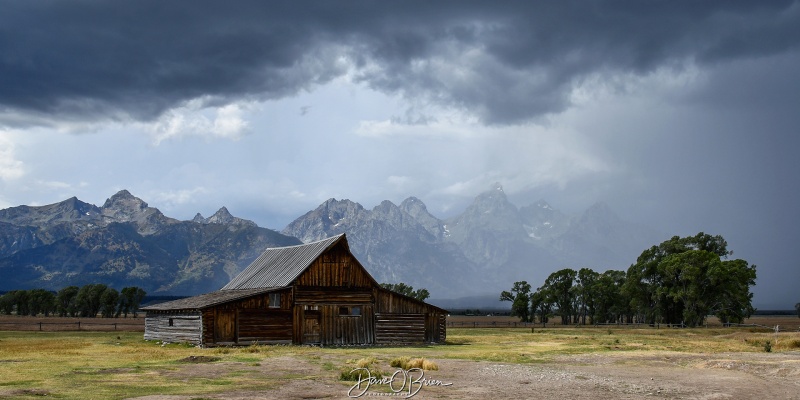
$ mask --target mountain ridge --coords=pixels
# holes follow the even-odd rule
[[[423,201],[412,196],[397,204],[387,200],[370,209],[348,199],[329,199],[289,223],[281,232],[259,227],[255,222],[233,216],[224,205],[208,219],[198,213],[188,222],[170,218],[126,190],[118,191],[100,207],[80,201],[75,197],[46,206],[21,206],[0,210],[0,273],[10,277],[0,284],[0,290],[39,287],[54,289],[83,282],[104,283],[115,286],[135,284],[154,294],[192,295],[219,289],[267,248],[311,242],[345,232],[355,256],[379,282],[404,283],[428,289],[435,298],[455,298],[498,293],[509,288],[514,281],[542,282],[550,272],[563,268],[626,269],[641,251],[659,240],[654,233],[619,218],[607,203],[598,202],[579,215],[565,215],[542,199],[520,207],[511,203],[498,182],[475,197],[462,213],[442,220],[432,215]]]
[[[0,285],[0,290],[39,287],[54,290],[70,285],[82,285],[88,283],[104,283],[114,287],[138,285],[150,293],[165,294],[194,294],[216,290],[226,283],[268,247],[299,244],[300,240],[257,226],[254,222],[234,217],[223,207],[211,217],[202,221],[180,221],[166,216],[126,190],[121,190],[112,196],[100,207],[82,202],[75,197],[46,206],[21,206],[0,210],[0,271],[6,278]]]
[[[288,224],[281,232],[299,238],[305,242],[322,239],[337,234],[346,233],[353,252],[379,281],[394,283],[403,282],[413,286],[427,288],[439,298],[454,298],[507,290],[514,281],[527,280],[532,282],[543,281],[550,272],[569,266],[578,268],[588,266],[597,269],[626,269],[643,250],[661,239],[656,232],[622,220],[607,204],[598,201],[579,216],[567,216],[541,199],[519,209],[509,201],[501,185],[497,182],[488,190],[477,195],[461,214],[445,219],[439,219],[429,213],[423,201],[415,197],[408,197],[398,206],[387,200],[370,210],[353,201],[330,199]],[[417,263],[425,263],[424,268]]]

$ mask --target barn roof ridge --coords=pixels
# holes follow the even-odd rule
[[[314,245],[321,242],[331,241],[334,239],[338,239],[346,235],[344,232],[339,234],[335,235],[322,239],[313,242],[297,244],[297,245],[282,246],[278,247],[269,247],[265,250],[281,249],[294,248]]]

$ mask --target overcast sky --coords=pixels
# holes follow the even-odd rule
[[[127,189],[171,217],[190,220],[197,211],[208,217],[224,204],[233,214],[277,230],[329,198],[348,198],[370,208],[387,198],[397,204],[410,195],[421,198],[440,219],[461,212],[472,198],[499,181],[514,203],[521,207],[542,198],[565,213],[578,214],[595,202],[604,201],[624,219],[649,225],[668,235],[723,234],[735,255],[759,266],[755,306],[789,308],[800,299],[800,266],[795,252],[800,229],[800,3],[791,1],[583,1],[521,2],[421,1],[320,2],[0,1],[0,208],[53,203],[74,196],[99,206],[119,189]]]

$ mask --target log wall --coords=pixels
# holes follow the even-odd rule
[[[284,343],[291,343],[292,337],[291,290],[280,291],[280,307],[270,307],[270,292],[248,298],[211,307],[203,310],[203,344],[209,345],[220,344]]]
[[[353,287],[370,288],[375,285],[374,281],[355,258],[349,252],[345,244],[339,243],[335,247],[324,253],[319,257],[295,280],[294,285],[298,286],[317,287]]]
[[[375,288],[376,306],[376,321],[376,343],[399,343],[403,344],[424,342],[433,343],[443,343],[446,338],[446,313],[442,310],[412,298],[398,294],[388,290]],[[404,327],[404,322],[408,324]]]
[[[350,303],[303,305],[296,305],[294,313],[294,317],[297,322],[294,327],[293,342],[299,344],[342,345],[365,344],[375,344],[374,315],[374,309],[371,303]],[[352,309],[358,307],[358,315],[352,315]]]
[[[375,318],[375,343],[380,344],[406,344],[421,343],[425,341],[426,333],[426,318],[425,314],[414,314],[376,313]]]
[[[199,345],[202,344],[202,318],[199,312],[179,312],[175,313],[167,312],[147,312],[145,319],[145,329],[144,340],[157,340],[170,343],[186,342]]]

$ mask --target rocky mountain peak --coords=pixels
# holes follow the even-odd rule
[[[361,214],[365,212],[365,210],[361,204],[352,201],[348,199],[338,200],[332,198],[325,202],[320,208],[324,208],[324,212],[331,223],[336,224],[345,219],[354,219]]]
[[[485,249],[493,243],[510,242],[518,238],[527,236],[522,224],[518,208],[509,202],[506,195],[499,184],[495,184],[489,190],[479,194],[462,214],[445,222],[446,235],[447,239],[467,248],[468,257],[481,262],[487,262],[494,258],[500,263],[501,258]]]
[[[106,201],[101,208],[106,209],[121,210],[125,210],[129,212],[134,212],[148,208],[148,204],[142,200],[134,196],[127,190],[123,189],[118,192],[106,200]]]
[[[500,183],[495,183],[489,187],[490,189],[478,195],[478,198],[485,198],[498,200],[503,200],[507,201],[507,198],[502,186]]]
[[[399,208],[405,212],[413,218],[437,239],[441,239],[445,235],[444,226],[441,220],[440,220],[429,213],[425,204],[419,199],[415,197],[409,197],[402,202]]]
[[[399,207],[405,211],[408,212],[412,210],[423,210],[427,212],[427,208],[423,201],[415,197],[412,196],[407,198],[401,203]]]
[[[331,197],[315,209],[298,218],[287,226],[282,232],[288,235],[295,236],[305,243],[323,239],[333,235],[345,232],[349,233],[348,227],[356,227],[368,219],[368,212],[358,203],[353,202],[347,199],[339,200]]]
[[[246,220],[241,218],[235,217],[231,214],[225,206],[223,206],[214,214],[210,217],[204,220],[205,223],[214,223],[230,225],[237,225],[258,226],[252,221]]]
[[[137,230],[140,234],[152,234],[158,232],[164,225],[178,222],[178,221],[164,216],[159,210],[148,206],[148,204],[139,198],[134,196],[128,190],[121,190],[108,199],[101,208],[102,217],[104,223],[124,223],[131,222],[136,224]]]
[[[223,206],[209,218],[204,218],[201,213],[197,213],[191,221],[195,223],[204,224],[213,224],[234,225],[251,226],[256,227],[257,225],[255,222],[233,216],[225,206]]]
[[[235,217],[229,212],[227,208],[223,206],[217,212],[207,219],[207,222],[212,223],[228,224],[233,222]]]
[[[529,237],[536,240],[547,239],[560,235],[567,231],[571,224],[571,218],[550,206],[545,200],[541,199],[540,200],[527,206],[520,208],[520,214],[526,231]]]
[[[381,204],[375,207],[369,215],[369,219],[380,221],[396,229],[405,230],[414,230],[419,229],[419,222],[412,216],[390,201],[385,199]]]
[[[493,218],[515,218],[518,210],[514,205],[510,203],[501,185],[496,183],[491,189],[478,195],[463,215],[468,217],[482,219],[489,214],[493,215]]]

